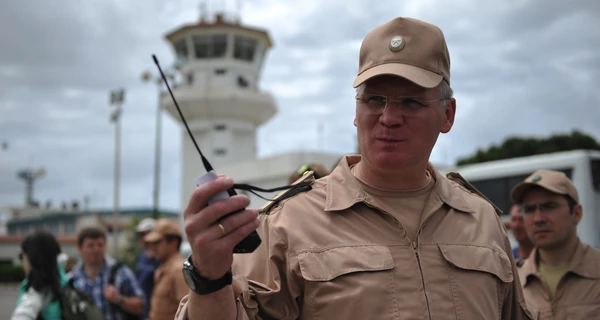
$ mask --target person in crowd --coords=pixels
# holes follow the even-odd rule
[[[182,241],[182,234],[181,227],[175,222],[166,218],[162,218],[157,221],[154,229],[143,238],[147,244],[152,255],[161,262],[160,266],[155,273],[155,286],[151,298],[151,307],[149,315],[149,320],[170,320],[174,319],[180,300],[189,293],[189,289],[184,279],[183,274],[181,269],[184,261],[179,251]]]
[[[62,320],[61,306],[57,298],[60,288],[66,284],[68,280],[64,271],[58,260],[61,249],[59,244],[53,235],[44,231],[39,231],[27,236],[21,244],[21,250],[19,257],[22,262],[25,278],[20,285],[17,305],[12,315],[11,320],[33,320],[37,319],[52,320]]]
[[[511,208],[510,215],[511,221],[510,219],[509,228],[518,244],[518,246],[514,247],[512,252],[516,262],[519,266],[528,256],[533,248],[533,245],[526,232],[524,226],[524,221],[518,204],[514,204]]]
[[[156,220],[152,218],[143,218],[138,224],[136,228],[136,234],[144,249],[139,255],[135,267],[136,279],[144,293],[145,298],[144,311],[144,319],[148,318],[150,308],[151,308],[151,298],[154,285],[154,274],[160,263],[161,262],[154,258],[148,249],[147,243],[143,240],[146,235],[153,230],[156,224]]]
[[[526,232],[534,245],[532,252],[519,269],[519,276],[527,303],[538,315],[540,319],[566,320],[571,319],[600,319],[600,250],[581,242],[577,234],[577,226],[581,221],[583,210],[577,189],[565,173],[553,170],[537,170],[514,188],[511,195],[514,202],[520,204]]]
[[[95,301],[102,311],[105,320],[124,320],[128,314],[142,315],[144,310],[144,294],[138,284],[134,274],[128,266],[122,265],[115,270],[116,260],[106,254],[106,234],[104,230],[98,227],[85,227],[79,233],[77,239],[78,249],[82,261],[74,266],[70,274],[76,287],[88,293]],[[109,283],[109,277],[113,269],[115,272],[114,283]]]

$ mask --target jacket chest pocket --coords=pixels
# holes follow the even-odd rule
[[[499,250],[495,250],[489,247],[466,245],[443,245],[438,246],[447,264],[449,280],[458,319],[500,319],[503,300],[509,283],[513,281],[512,265],[507,255]]]
[[[394,263],[389,248],[385,246],[366,245],[364,246],[349,246],[332,248],[313,252],[307,252],[300,254],[298,258],[300,269],[305,286],[304,303],[303,311],[311,319],[398,319],[398,312],[394,288],[393,273]]]

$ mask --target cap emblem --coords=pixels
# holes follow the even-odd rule
[[[396,52],[397,52],[403,49],[405,45],[405,41],[404,40],[401,36],[397,35],[398,36],[395,36],[391,39],[389,47],[391,51]]]
[[[537,175],[532,178],[532,182],[536,183],[537,182],[541,180],[541,176]]]

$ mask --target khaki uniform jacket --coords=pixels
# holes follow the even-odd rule
[[[381,320],[404,319],[532,319],[533,315],[526,307],[506,232],[493,206],[480,196],[467,189],[462,181],[450,181],[442,176],[431,166],[430,171],[436,180],[432,194],[424,212],[427,217],[421,225],[417,241],[411,242],[405,234],[402,225],[391,215],[376,207],[370,195],[365,192],[348,167],[359,161],[360,156],[349,156],[328,176],[314,182],[311,190],[282,201],[260,216],[262,222],[258,230],[263,242],[253,254],[235,255],[233,267],[234,279],[233,288],[237,299],[238,319],[338,319],[353,320],[376,319]],[[177,319],[186,319],[187,296],[181,302]]]
[[[189,288],[186,283],[183,276],[182,269],[184,261],[182,256],[176,252],[156,269],[154,274],[155,284],[151,298],[151,307],[149,317],[150,320],[170,320],[174,319],[180,300],[190,292]]]
[[[541,277],[537,270],[538,253],[535,248],[519,269],[519,277],[523,286],[524,295],[528,304],[538,315],[540,319],[553,319],[557,320],[578,319],[600,319],[600,250],[579,242],[567,272],[560,280],[556,290],[555,298],[551,302],[546,283]]]

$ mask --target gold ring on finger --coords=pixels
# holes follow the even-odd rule
[[[227,233],[224,227],[221,223],[217,223],[217,224],[221,230],[224,236],[228,235],[227,234]]]

